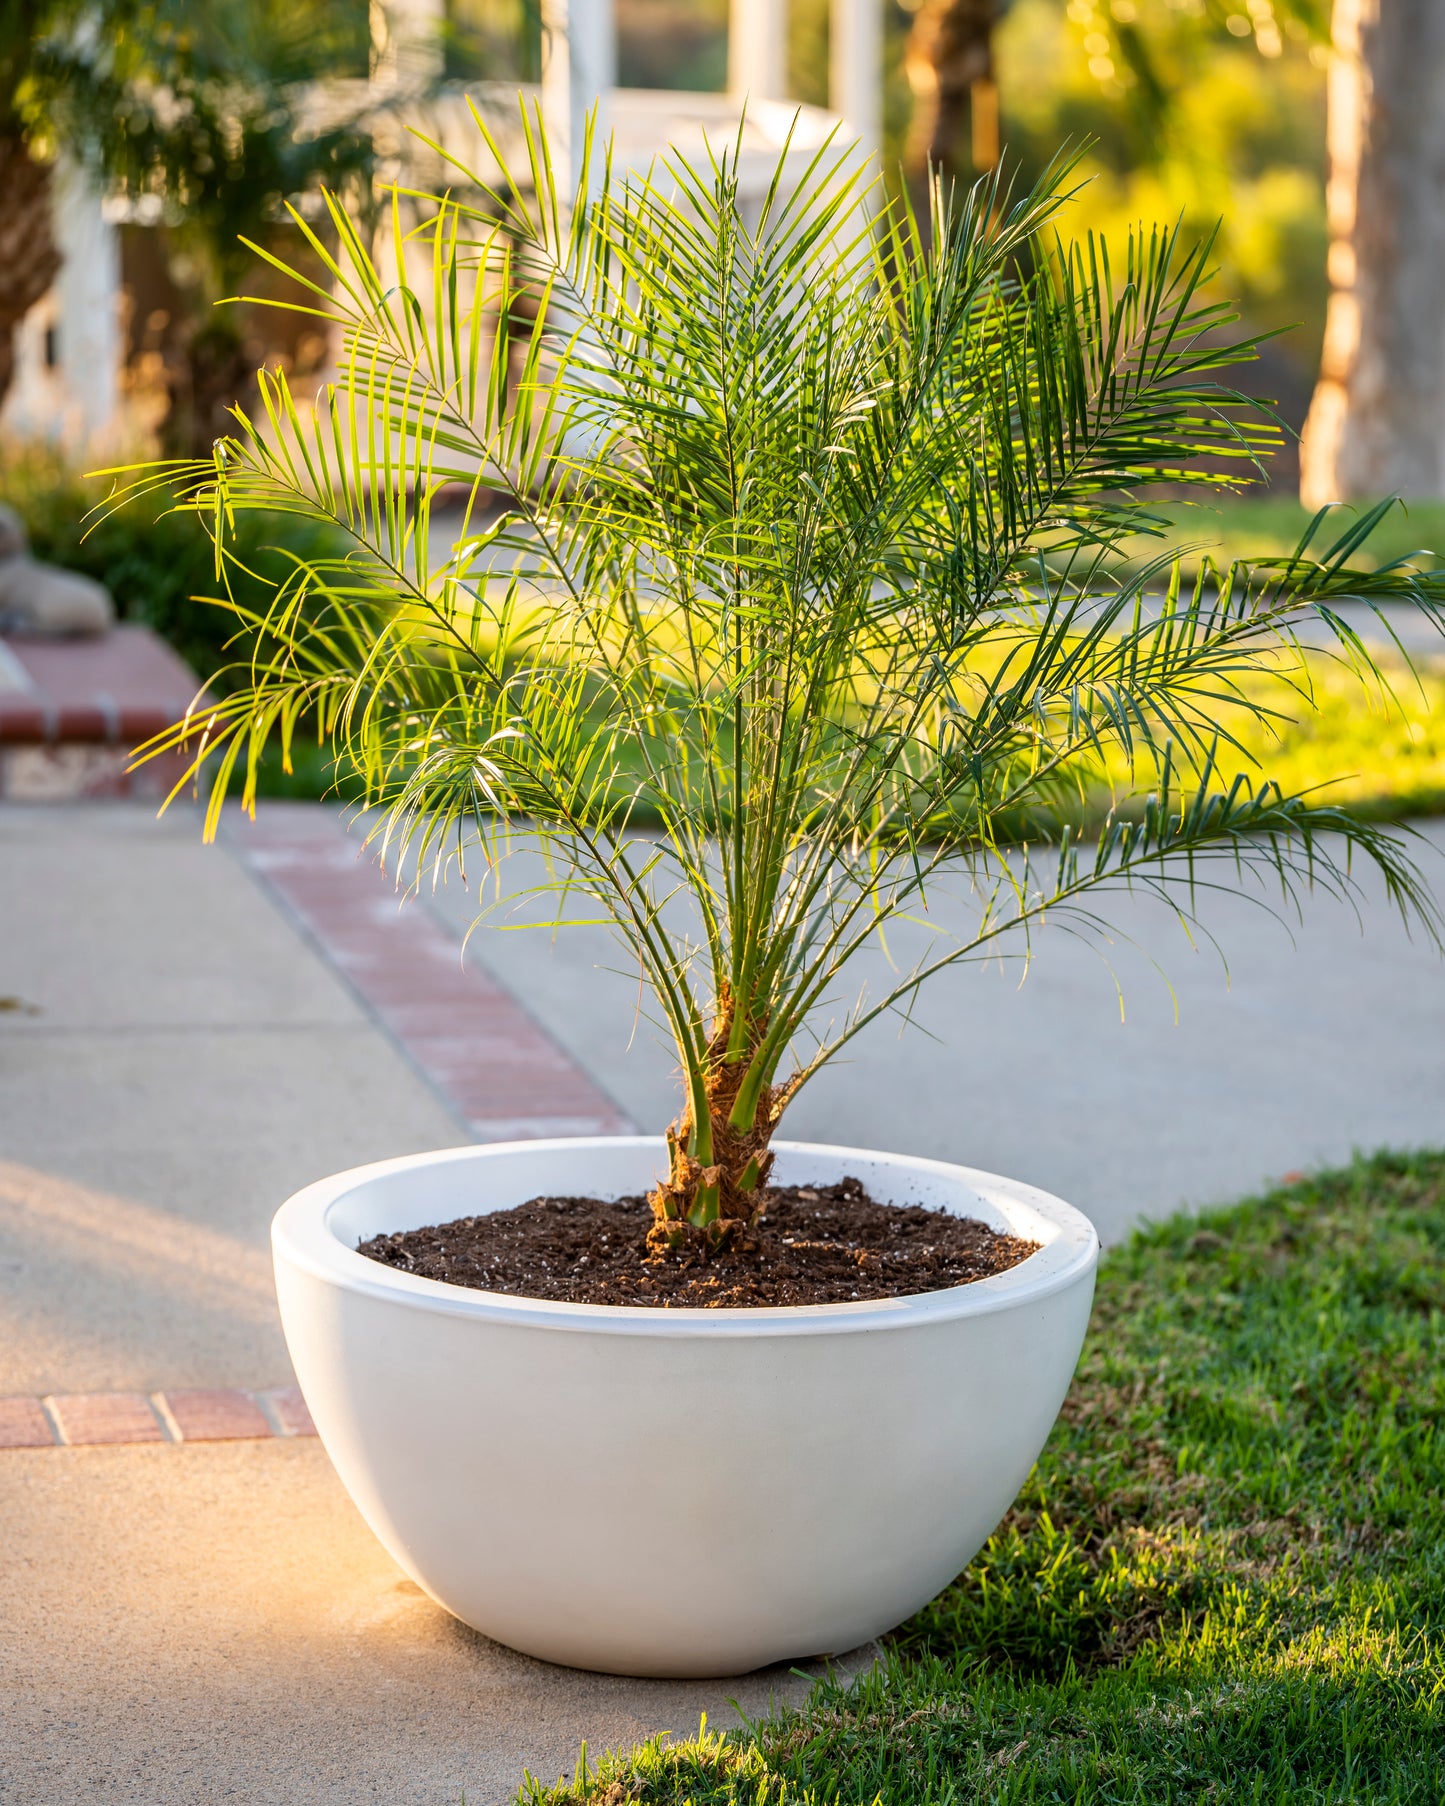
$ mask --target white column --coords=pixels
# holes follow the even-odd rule
[[[557,183],[563,194],[569,194],[579,177],[587,114],[596,109],[591,187],[599,183],[611,121],[611,94],[616,84],[616,44],[612,0],[542,0],[542,104]]]
[[[882,146],[882,0],[831,0],[830,37],[830,98],[832,109],[844,117],[850,137],[857,140],[865,154],[876,154]]]
[[[728,91],[738,99],[784,99],[787,93],[786,61],[788,16],[788,0],[731,0],[729,18]]]
[[[65,436],[81,450],[112,444],[120,438],[119,389],[121,283],[118,233],[104,216],[102,196],[89,173],[64,160],[57,168],[54,186],[54,232],[63,261],[56,285],[56,330],[59,373],[64,389]]]
[[[374,79],[383,84],[407,88],[429,85],[441,77],[444,65],[445,0],[388,0],[385,5],[373,4],[370,14]]]

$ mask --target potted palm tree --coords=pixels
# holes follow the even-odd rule
[[[236,780],[251,803],[261,754],[312,727],[336,749],[372,811],[372,841],[411,880],[460,858],[499,860],[518,831],[545,847],[558,885],[610,920],[676,1045],[681,1105],[665,1135],[463,1148],[329,1177],[287,1202],[275,1221],[276,1280],[290,1352],[324,1442],[362,1512],[408,1573],[460,1618],[553,1661],[638,1674],[717,1674],[855,1645],[901,1619],[956,1574],[998,1521],[1042,1445],[1070,1380],[1087,1322],[1098,1243],[1079,1212],[1020,1183],[942,1163],[779,1140],[787,1105],[828,1058],[945,967],[1026,944],[1046,918],[1097,929],[1110,892],[1146,887],[1187,917],[1219,885],[1351,891],[1361,862],[1379,869],[1397,906],[1435,928],[1433,906],[1402,842],[1247,769],[1238,726],[1268,713],[1257,678],[1302,679],[1301,624],[1333,627],[1337,655],[1370,678],[1369,656],[1329,606],[1343,594],[1438,605],[1438,582],[1411,566],[1355,567],[1372,513],[1321,554],[1205,572],[1188,588],[1171,553],[1122,562],[1121,544],[1162,526],[1141,496],[1162,483],[1212,489],[1247,476],[1278,439],[1273,422],[1223,380],[1255,352],[1205,290],[1208,255],[1165,230],[1135,236],[1122,265],[1055,236],[1072,177],[1065,161],[1023,196],[992,180],[917,217],[832,148],[750,210],[739,197],[740,149],[665,157],[649,174],[584,170],[575,199],[559,195],[536,120],[512,176],[481,122],[483,163],[434,195],[398,194],[381,253],[333,206],[336,250],[299,222],[335,280],[296,294],[340,336],[339,379],[303,408],[280,373],[261,374],[263,409],[201,463],[158,471],[214,535],[223,572],[238,515],[278,507],[342,528],[353,551],[297,563],[264,614],[243,617],[249,661],[175,736],[209,786],[208,831]],[[796,1304],[718,1276],[767,1275],[772,1201],[860,1193],[926,1226],[966,1217],[1000,1257],[966,1285],[858,1251],[854,1288]],[[609,1270],[633,1291],[528,1285],[419,1264],[412,1252],[538,1200],[629,1200],[635,1234]],[[835,1015],[851,956],[950,882],[972,903],[972,928]],[[1084,835],[1101,786],[1113,803]]]

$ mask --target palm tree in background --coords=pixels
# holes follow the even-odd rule
[[[1302,443],[1302,499],[1309,507],[1393,490],[1413,499],[1445,499],[1445,194],[1439,177],[1445,150],[1445,9],[1435,0],[1334,0],[1328,102],[1330,295],[1321,368]]]
[[[52,232],[52,162],[43,144],[37,144],[38,115],[43,111],[43,94],[33,92],[35,47],[51,17],[62,9],[46,0],[0,0],[0,401],[13,381],[13,330],[50,287],[62,262]]]
[[[916,179],[932,168],[955,178],[994,169],[1000,157],[998,97],[993,54],[993,30],[1003,11],[1002,0],[921,0],[905,48],[904,68],[913,96],[913,115],[905,152],[906,167]]]
[[[62,264],[52,227],[53,181],[61,157],[92,170],[111,190],[129,198],[154,197],[195,273],[204,314],[193,322],[187,345],[188,391],[174,409],[168,435],[177,450],[206,445],[225,427],[225,409],[258,361],[236,309],[211,312],[209,303],[232,291],[250,256],[239,236],[283,215],[284,205],[320,186],[368,196],[375,157],[372,134],[374,100],[367,88],[369,33],[366,11],[341,0],[248,0],[205,8],[180,0],[0,0],[0,400],[12,381],[15,328],[51,285]],[[339,74],[360,77],[355,96],[333,92],[324,120],[313,118],[312,82]]]

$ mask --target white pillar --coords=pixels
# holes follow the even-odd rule
[[[731,0],[729,15],[728,90],[736,99],[784,99],[787,93],[786,61],[788,14],[787,0]]]
[[[82,451],[114,444],[120,437],[119,390],[121,284],[118,234],[104,216],[102,196],[90,173],[63,159],[57,168],[54,189],[54,232],[63,260],[56,284],[56,346],[60,376],[64,389],[65,436]]]
[[[556,180],[563,195],[570,193],[578,179],[587,115],[596,109],[591,186],[595,189],[600,180],[611,123],[611,94],[616,84],[616,44],[612,0],[542,0],[542,103]]]
[[[830,39],[830,101],[833,110],[845,118],[849,137],[858,141],[865,155],[879,152],[882,138],[882,13],[884,0],[831,0]]]
[[[370,12],[373,67],[373,79],[385,85],[408,88],[429,86],[443,75],[444,65],[445,0],[388,0],[385,5],[373,4]]]

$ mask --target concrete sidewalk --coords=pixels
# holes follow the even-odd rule
[[[0,994],[15,1001],[0,1019],[0,1393],[287,1383],[291,1373],[275,1317],[267,1244],[270,1215],[283,1196],[328,1169],[466,1139],[462,1126],[377,1029],[353,996],[225,848],[203,848],[195,815],[182,809],[157,822],[150,806],[0,807]]]
[[[1240,1197],[1292,1171],[1347,1161],[1356,1150],[1445,1144],[1445,961],[1423,937],[1408,938],[1371,873],[1360,912],[1321,895],[1307,900],[1302,922],[1282,922],[1265,906],[1278,898],[1212,897],[1200,912],[1218,946],[1193,945],[1164,906],[1127,895],[1106,899],[1113,943],[1093,948],[1056,925],[1039,931],[1026,980],[1020,962],[946,971],[919,995],[909,1028],[882,1017],[814,1079],[789,1110],[782,1133],[800,1139],[924,1154],[1011,1175],[1063,1196],[1090,1215],[1107,1242],[1139,1220]],[[663,1037],[639,1011],[639,979],[605,927],[495,933],[484,924],[470,938],[466,955],[509,987],[641,1128],[659,1132],[678,1107],[674,1059]],[[840,1020],[863,987],[876,996],[898,969],[908,971],[929,937],[907,926],[889,935],[894,967],[876,945],[861,953],[831,1004]],[[524,895],[544,874],[526,846],[500,869],[506,902],[490,920],[550,922],[554,904]],[[454,881],[420,897],[460,937],[475,916],[477,898]],[[1445,822],[1422,823],[1414,857],[1445,903]],[[940,947],[970,919],[965,902],[937,894],[931,911]]]
[[[111,806],[0,809],[0,1361],[0,1396],[285,1385],[292,1378],[275,1314],[266,1236],[275,1205],[308,1179],[360,1161],[466,1140],[472,1130],[446,1086],[488,1078],[446,1032],[460,1021],[516,1025],[506,994],[462,974],[457,945],[421,916],[397,917],[395,899],[344,847],[327,870],[352,892],[332,908],[324,945],[246,854],[244,834],[206,850],[194,814]],[[534,1663],[461,1628],[407,1582],[359,1520],[314,1439],[0,1449],[0,1802],[63,1806],[94,1798],[152,1806],[231,1798],[266,1806],[435,1806],[509,1801],[527,1768],[549,1779],[572,1768],[584,1738],[593,1750],[731,1718],[730,1698],[754,1713],[809,1684],[784,1670],[706,1685],[618,1681]],[[523,1022],[527,1073],[544,1074],[568,1110],[594,1094],[558,1049]],[[340,835],[327,811],[281,816],[324,852]],[[400,973],[405,997],[388,1005],[388,982]]]
[[[300,1183],[361,1161],[488,1135],[610,1122],[660,1130],[677,1104],[670,1053],[636,1017],[637,987],[602,930],[474,935],[463,968],[460,939],[476,901],[454,884],[403,911],[324,808],[272,807],[257,834],[234,822],[219,848],[202,848],[195,815],[113,806],[0,809],[0,1339],[0,1395],[283,1387],[291,1377],[275,1316],[265,1238],[272,1211]],[[362,1526],[314,1439],[0,1449],[0,1801],[39,1806],[99,1797],[148,1806],[218,1797],[270,1802],[506,1802],[527,1767],[551,1779],[578,1753],[727,1717],[730,1696],[750,1712],[807,1684],[778,1671],[712,1685],[626,1682],[544,1667],[466,1632],[414,1591]],[[937,983],[902,1038],[882,1023],[801,1098],[787,1121],[794,1136],[934,1153],[1017,1174],[1080,1202],[1114,1236],[1135,1217],[1238,1194],[1278,1174],[1374,1146],[1445,1142],[1445,966],[1371,904],[1363,933],[1347,910],[1321,904],[1292,943],[1264,913],[1228,899],[1209,915],[1233,961],[1233,985],[1155,909],[1124,903],[1120,925],[1163,960],[1180,1007],[1141,956],[1120,942],[1115,961],[1130,1010],[1122,1026],[1111,972],[1065,934],[1044,933],[1032,975],[967,970]],[[504,872],[514,897],[537,875],[526,850]],[[1445,890],[1445,832],[1433,825],[1427,862]],[[888,965],[869,953],[857,977],[876,986]],[[963,908],[936,903],[944,928]]]
[[[662,1731],[694,1735],[703,1711],[714,1725],[734,1722],[730,1698],[754,1716],[773,1698],[797,1698],[809,1683],[781,1668],[722,1683],[640,1682],[555,1668],[495,1645],[448,1617],[395,1568],[345,1498],[318,1443],[0,1452],[0,1519],[5,1525],[0,1657],[0,1799],[7,1806],[76,1806],[95,1800],[162,1806],[234,1801],[253,1806],[455,1806],[509,1802],[527,1769],[548,1781],[573,1772],[583,1740],[593,1756]]]

